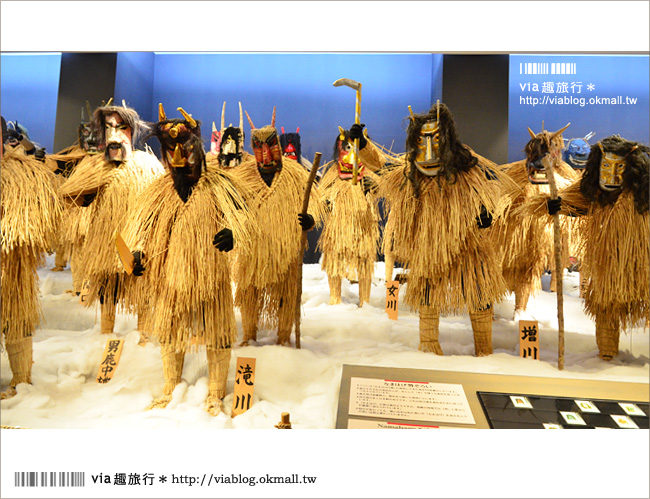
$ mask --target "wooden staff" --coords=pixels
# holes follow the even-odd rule
[[[296,295],[295,318],[295,332],[296,348],[301,349],[300,340],[301,307],[302,285],[302,262],[307,242],[307,231],[302,231],[300,247],[298,258],[297,297]],[[307,214],[311,190],[319,167],[322,154],[320,152],[316,152],[305,190],[301,214]]]
[[[557,312],[558,316],[558,369],[563,371],[564,365],[564,342],[565,344],[564,331],[563,300],[563,279],[562,256],[562,239],[561,235],[559,213],[554,213],[553,218],[554,244],[554,255],[556,279]],[[558,199],[558,192],[554,176],[554,171],[553,166],[555,158],[542,160],[549,185],[550,193],[552,199]]]

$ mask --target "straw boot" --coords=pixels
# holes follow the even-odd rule
[[[278,312],[278,336],[276,344],[281,345],[286,345],[290,346],[291,342],[291,334],[292,328],[295,318],[295,311],[292,306],[288,306],[289,303],[295,303],[295,294],[293,294],[294,300],[283,300],[283,302],[280,306]]]
[[[163,374],[165,381],[163,389],[163,395],[152,403],[148,409],[159,408],[163,408],[167,406],[172,399],[172,395],[174,388],[180,383],[183,368],[185,351],[177,351],[172,343],[161,344],[161,352],[163,368]]]
[[[0,394],[0,399],[4,399],[12,397],[17,394],[15,388],[18,384],[23,383],[31,384],[31,372],[33,360],[33,349],[32,336],[22,338],[15,342],[7,343],[5,346],[8,354],[10,367],[13,375],[9,389]]]
[[[259,316],[259,291],[253,287],[251,287],[244,291],[244,299],[243,299],[240,307],[242,320],[243,334],[243,341],[241,342],[241,346],[247,346],[250,340],[256,341],[257,337],[257,333]]]
[[[364,303],[368,303],[370,299],[371,288],[372,280],[372,275],[368,273],[359,274],[359,306],[362,307]]]
[[[116,315],[116,303],[109,299],[105,299],[101,306],[100,310],[101,316],[101,334],[112,334],[114,330],[114,327]]]
[[[137,316],[137,329],[140,334],[138,345],[143,346],[150,342],[150,337],[147,331],[147,325],[148,312],[143,308],[145,307],[140,307]]]
[[[57,247],[55,254],[55,262],[54,260],[55,266],[51,270],[55,272],[63,271],[67,264],[67,256],[65,252],[62,247]]]
[[[231,355],[231,348],[222,348],[218,349],[212,348],[206,348],[209,374],[209,391],[205,407],[207,412],[213,416],[217,415],[223,411],[222,399],[226,396],[226,385],[227,381]]]
[[[341,286],[342,280],[341,276],[332,276],[328,275],[328,279],[330,294],[330,299],[329,304],[332,305],[341,304]]]
[[[493,353],[492,342],[492,310],[491,307],[484,310],[469,313],[473,331],[475,350],[475,354],[477,357],[489,355]]]
[[[418,350],[425,352],[430,352],[439,355],[443,355],[442,349],[439,342],[439,311],[433,306],[424,305],[420,307],[419,318],[420,342]]]
[[[599,357],[608,361],[617,355],[619,351],[619,345],[620,329],[618,319],[612,317],[604,314],[596,314],[596,339],[599,352]]]
[[[517,283],[514,287],[515,301],[515,316],[518,312],[522,312],[526,310],[529,299],[531,293],[530,286],[526,284],[521,284]]]

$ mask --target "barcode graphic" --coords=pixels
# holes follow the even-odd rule
[[[520,63],[520,74],[576,74],[576,63]]]
[[[15,472],[15,487],[85,487],[85,472]]]

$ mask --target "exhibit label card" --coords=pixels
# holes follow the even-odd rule
[[[103,384],[107,383],[112,379],[120,358],[124,343],[124,339],[109,339],[107,342],[97,376],[96,381]]]
[[[539,346],[538,323],[537,321],[519,320],[519,326],[520,352],[520,357],[528,358],[539,359],[538,352],[539,354]]]
[[[398,306],[399,284],[398,280],[386,282],[386,305],[385,310],[388,315],[389,319],[393,320],[397,320],[398,316]]]
[[[476,424],[465,394],[462,385],[439,383],[373,379],[352,377],[350,387],[349,415],[353,415],[379,418],[469,424]]]
[[[253,398],[255,375],[255,358],[249,358],[237,357],[233,402],[231,418],[246,412],[251,407]]]
[[[448,426],[413,424],[391,421],[386,421],[364,420],[353,418],[349,418],[347,429],[451,429],[457,427]]]

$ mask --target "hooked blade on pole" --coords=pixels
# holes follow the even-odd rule
[[[333,84],[333,86],[347,86],[356,90],[357,90],[361,87],[360,83],[355,81],[348,78],[343,78],[336,80]]]

